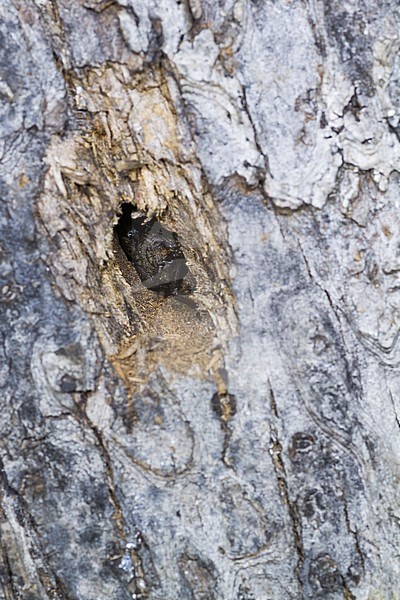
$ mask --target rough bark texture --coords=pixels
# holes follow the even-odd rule
[[[1,599],[150,600],[283,600],[305,598],[392,600],[399,597],[400,317],[400,219],[399,215],[400,127],[399,9],[396,0],[0,0],[1,316],[0,349],[1,421],[0,564]],[[123,203],[128,203],[176,233],[197,286],[188,302],[147,291],[119,245],[114,230]]]

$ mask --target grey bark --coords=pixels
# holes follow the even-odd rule
[[[382,600],[399,598],[399,528],[400,384],[399,380],[400,268],[399,235],[400,107],[399,14],[397,1],[280,0],[0,0],[1,309],[0,335],[1,435],[0,598],[94,600],[152,599],[279,600],[313,598]],[[196,283],[190,304],[146,290],[113,234],[122,203],[131,203],[177,233]]]

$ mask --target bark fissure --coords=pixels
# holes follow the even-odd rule
[[[296,550],[297,558],[297,562],[295,571],[301,597],[305,598],[301,573],[305,555],[302,540],[300,523],[297,508],[295,502],[291,499],[284,460],[282,455],[283,451],[281,443],[279,439],[277,430],[274,425],[270,425],[270,433],[269,450],[280,493],[288,512],[291,525],[294,546]],[[274,417],[278,427],[280,418],[274,393],[270,381],[269,384],[269,395]]]
[[[47,560],[40,538],[40,534],[32,516],[28,511],[24,500],[19,493],[9,485],[2,461],[0,459],[0,469],[2,485],[2,495],[1,510],[5,521],[10,523],[10,529],[8,536],[9,551],[8,552],[2,543],[2,551],[5,559],[11,586],[16,598],[21,597],[19,588],[16,582],[21,576],[25,579],[24,583],[28,589],[32,589],[33,593],[44,594],[46,598],[54,600],[66,600],[67,596],[64,587],[52,570]],[[24,574],[25,561],[35,570],[33,574],[31,570]],[[14,553],[21,552],[26,555],[22,557],[22,566]],[[12,567],[8,554],[10,550],[15,555]],[[18,549],[19,537],[23,539],[25,543]],[[1,535],[6,537],[5,531]]]

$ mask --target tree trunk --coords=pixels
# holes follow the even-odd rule
[[[1,230],[0,265],[2,308],[0,342],[1,428],[1,599],[122,600],[126,599],[281,600],[318,597],[375,600],[399,598],[399,431],[400,219],[399,215],[400,127],[399,11],[396,0],[307,0],[1,0]],[[185,261],[185,277],[154,291],[121,241],[120,226],[124,214],[146,228],[155,223]],[[166,249],[156,236],[142,255],[151,262]]]

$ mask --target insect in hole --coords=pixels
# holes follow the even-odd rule
[[[152,291],[163,294],[164,296],[188,294],[193,291],[193,285],[188,276],[190,272],[176,233],[170,231],[154,218],[149,219],[145,216],[135,211],[133,205],[125,203],[122,207],[122,214],[116,227],[116,231],[122,248],[128,259],[134,266],[144,286]]]

